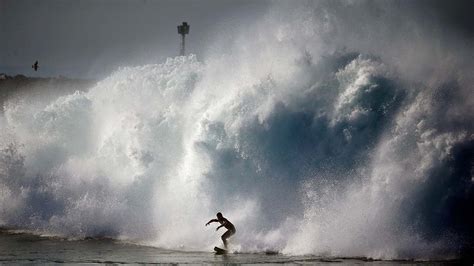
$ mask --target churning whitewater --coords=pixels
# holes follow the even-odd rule
[[[6,102],[0,120],[0,222],[2,226],[73,238],[96,237],[118,238],[161,247],[208,251],[221,240],[203,225],[220,210],[237,226],[237,233],[230,241],[233,250],[244,252],[275,250],[290,254],[316,254],[336,256],[362,256],[387,259],[455,257],[473,242],[473,165],[474,135],[472,98],[465,97],[470,89],[466,76],[451,77],[444,73],[435,80],[400,67],[408,62],[395,62],[375,48],[363,49],[364,43],[347,42],[341,46],[325,41],[330,36],[343,43],[343,27],[336,30],[338,9],[326,9],[326,18],[321,22],[305,9],[299,9],[285,21],[276,23],[271,13],[260,27],[277,24],[276,29],[264,32],[258,27],[248,34],[263,34],[267,38],[240,39],[234,53],[209,55],[203,62],[194,55],[170,58],[163,63],[121,68],[86,92],[78,92],[46,102],[26,97]],[[293,23],[304,26],[294,33]]]

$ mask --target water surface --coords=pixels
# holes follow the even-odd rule
[[[431,264],[454,264],[456,261],[433,261],[429,262],[417,261],[378,261],[361,258],[337,258],[313,256],[290,256],[271,253],[238,254],[216,255],[212,252],[189,252],[157,248],[132,244],[110,239],[67,240],[63,238],[39,236],[25,233],[18,233],[3,231],[0,235],[0,263],[93,263],[136,264],[219,264],[319,264],[336,264],[349,265],[358,264],[381,265],[393,265],[402,263],[406,265]]]

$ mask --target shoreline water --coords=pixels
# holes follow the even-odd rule
[[[348,257],[325,257],[313,255],[292,256],[279,253],[232,253],[225,255],[216,255],[212,252],[180,251],[140,245],[109,238],[98,239],[94,238],[87,238],[80,240],[73,240],[62,237],[55,237],[37,235],[17,230],[10,230],[0,229],[0,263],[101,263],[132,264],[217,264],[225,263],[246,264],[314,264],[321,265],[331,263],[349,264],[392,265],[403,263],[405,265],[415,265],[424,264],[437,265],[456,264],[462,262],[458,260],[427,261],[417,260],[379,260],[358,257],[354,258]]]

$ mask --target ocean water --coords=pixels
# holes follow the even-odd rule
[[[326,257],[310,255],[300,256],[291,256],[268,252],[250,253],[231,253],[224,255],[217,255],[212,252],[197,252],[177,250],[169,250],[155,247],[143,246],[111,239],[94,239],[76,240],[54,237],[38,236],[22,232],[2,231],[0,235],[0,263],[13,264],[21,263],[48,264],[64,263],[85,264],[95,263],[106,264],[236,264],[259,264],[275,265],[288,264],[331,265],[335,264],[342,265],[365,265],[398,265],[402,263],[406,265],[447,265],[459,263],[459,261],[378,261],[365,258],[346,258]]]
[[[30,251],[64,243],[71,246],[66,259],[55,253],[48,256],[71,262],[70,254],[83,249],[85,260],[138,262],[143,258],[168,262],[211,262],[224,259],[207,252],[220,244],[220,232],[203,225],[219,211],[237,227],[237,234],[230,239],[235,253],[228,256],[231,261],[270,262],[274,259],[295,262],[295,258],[346,258],[365,258],[389,260],[447,260],[471,256],[474,240],[474,178],[474,111],[472,65],[465,55],[472,46],[449,49],[459,35],[445,41],[442,30],[433,32],[415,18],[401,21],[395,17],[380,18],[365,1],[350,3],[352,12],[348,16],[345,3],[323,2],[292,7],[279,3],[253,29],[243,29],[234,46],[212,50],[199,58],[195,55],[169,58],[164,62],[133,67],[122,67],[88,90],[55,97],[28,95],[4,103],[0,121],[0,226],[59,238],[38,239],[28,235],[2,235],[6,242],[30,239]],[[19,245],[3,253],[26,256]],[[96,245],[98,250],[118,250],[112,255],[94,255]],[[369,20],[383,19],[381,24],[398,30],[390,32]],[[403,14],[402,6],[380,6]],[[261,255],[269,250],[283,254],[274,256]],[[355,17],[365,27],[353,27]],[[91,238],[111,241],[85,240]]]

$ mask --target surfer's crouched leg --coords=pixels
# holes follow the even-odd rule
[[[225,247],[227,248],[227,239],[234,234],[235,234],[235,229],[233,230],[229,230],[224,233],[221,237],[221,238],[223,242]]]

